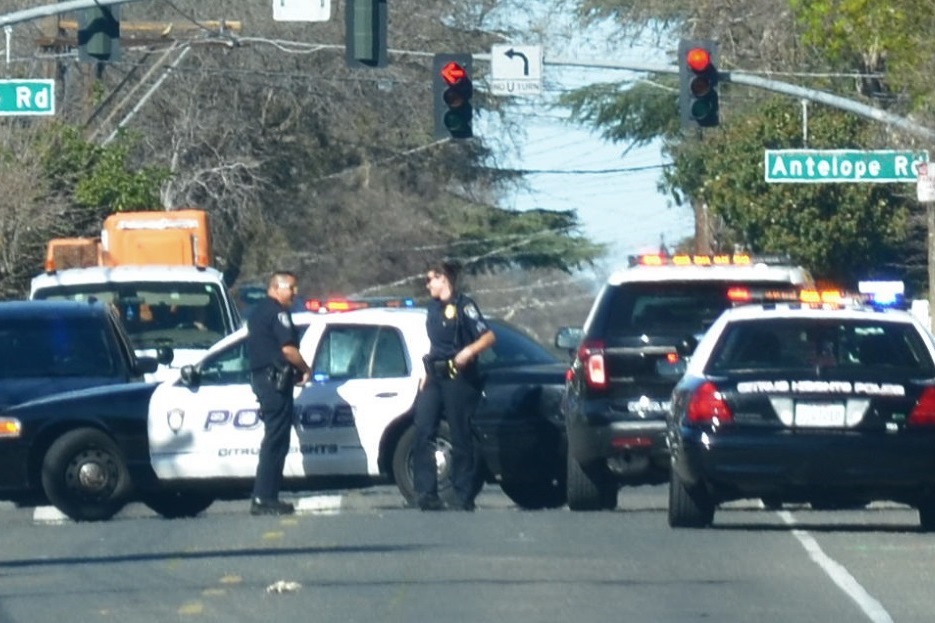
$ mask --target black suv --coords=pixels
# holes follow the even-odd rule
[[[685,370],[685,358],[706,330],[724,310],[770,291],[797,296],[799,289],[813,285],[808,271],[791,264],[787,258],[754,258],[746,255],[726,256],[651,256],[630,257],[630,266],[613,274],[596,297],[580,336],[570,331],[560,332],[555,344],[564,348],[578,346],[562,401],[568,444],[566,483],[568,504],[572,510],[615,509],[620,484],[650,484],[668,481],[669,455],[665,439],[666,421],[672,390]]]
[[[126,333],[114,308],[98,302],[47,301],[0,301],[0,408],[57,393],[89,387],[142,380],[144,374],[154,372],[158,365],[155,358],[135,356]]]

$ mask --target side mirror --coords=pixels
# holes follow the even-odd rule
[[[695,350],[698,344],[698,340],[693,335],[689,335],[682,338],[676,345],[676,350],[680,357],[687,358],[691,356]]]
[[[158,360],[156,358],[147,356],[138,356],[136,359],[136,369],[139,374],[153,374],[158,370],[159,364]]]
[[[571,352],[576,351],[584,337],[584,332],[582,328],[566,326],[559,328],[556,334],[554,343],[557,348]]]
[[[198,385],[200,381],[200,373],[194,365],[185,365],[180,368],[180,382],[187,387],[194,387]]]
[[[159,364],[166,365],[166,366],[170,365],[174,358],[174,352],[172,348],[168,346],[159,346],[156,351],[156,358]]]

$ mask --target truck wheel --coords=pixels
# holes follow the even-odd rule
[[[515,504],[524,509],[529,510],[551,509],[560,507],[566,503],[566,489],[564,484],[557,479],[549,481],[544,480],[538,481],[522,481],[504,480],[500,484],[502,490]]]
[[[147,492],[141,496],[144,504],[158,514],[167,519],[186,518],[195,517],[212,505],[215,500],[212,496],[200,492],[190,491],[155,491]]]
[[[580,511],[607,510],[616,508],[617,498],[617,486],[606,467],[602,463],[581,464],[569,453],[567,459],[567,481],[566,485],[569,510]]]
[[[715,507],[705,490],[699,487],[689,489],[686,485],[678,476],[676,472],[672,469],[670,476],[668,510],[668,524],[674,528],[701,528],[708,527],[713,521]]]
[[[393,470],[395,483],[408,505],[413,505],[417,504],[417,496],[414,488],[412,451],[415,439],[415,428],[411,424],[400,438],[393,455]],[[453,505],[457,504],[451,484],[450,464],[451,460],[451,447],[450,434],[447,422],[442,421],[439,426],[437,438],[435,455],[437,468],[437,482],[439,498],[445,503]]]
[[[41,474],[43,488],[50,502],[66,515],[77,521],[99,521],[109,519],[124,507],[132,489],[132,484],[121,452],[111,438],[99,430],[86,428],[69,431],[53,442],[43,460]]]

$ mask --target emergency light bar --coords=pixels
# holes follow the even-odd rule
[[[791,259],[787,256],[773,255],[757,256],[741,253],[734,254],[677,254],[673,255],[661,254],[646,254],[629,256],[628,261],[629,267],[642,266],[748,266],[755,264],[791,264]]]
[[[307,311],[318,313],[331,313],[351,311],[359,309],[384,307],[393,308],[410,308],[415,307],[414,299],[408,298],[376,297],[359,299],[346,299],[342,298],[328,299],[306,299],[304,306]]]

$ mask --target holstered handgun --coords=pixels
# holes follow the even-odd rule
[[[273,364],[269,369],[269,381],[277,391],[282,392],[294,385],[294,378],[292,365],[287,362],[282,364]]]

